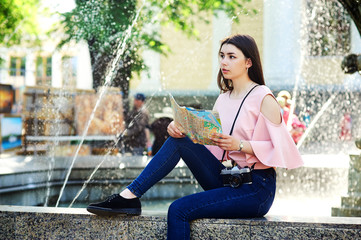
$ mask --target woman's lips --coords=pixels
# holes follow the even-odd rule
[[[226,69],[222,69],[222,73],[225,74],[229,72],[230,71]]]

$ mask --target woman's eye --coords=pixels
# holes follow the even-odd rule
[[[230,56],[231,59],[234,59],[236,57],[234,56]]]

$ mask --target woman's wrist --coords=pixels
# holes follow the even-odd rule
[[[241,152],[244,147],[243,141],[241,139],[238,146],[238,151],[240,151]]]

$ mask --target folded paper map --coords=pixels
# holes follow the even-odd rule
[[[219,114],[217,111],[195,109],[190,107],[179,106],[175,100],[173,96],[170,95],[171,102],[174,116],[174,120],[180,130],[184,133],[195,143],[206,145],[214,145],[210,138],[213,133],[221,133],[222,129],[220,121]]]

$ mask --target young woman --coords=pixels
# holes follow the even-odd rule
[[[181,157],[187,165],[204,191],[180,198],[171,204],[168,211],[168,239],[190,239],[190,221],[201,218],[240,218],[261,217],[269,211],[274,199],[276,188],[276,179],[275,168],[280,167],[289,169],[298,167],[303,164],[301,157],[283,122],[278,103],[269,88],[265,86],[261,63],[257,46],[253,38],[246,35],[235,35],[222,40],[219,52],[220,68],[218,76],[218,83],[221,93],[217,99],[214,108],[219,112],[221,121],[223,134],[215,134],[212,138],[215,145],[206,146],[194,143],[179,130],[175,122],[171,122],[168,127],[168,132],[170,136],[159,151],[152,159],[139,176],[124,190],[119,194],[112,195],[104,202],[89,205],[87,210],[98,215],[110,215],[118,213],[135,214],[141,214],[141,206],[139,198],[151,187],[168,174],[177,164]],[[225,186],[220,173],[226,167],[220,162],[226,159],[231,160],[241,170],[251,170],[252,183],[238,186]],[[243,99],[244,103],[236,119],[236,115]],[[229,134],[233,124],[234,128],[231,135]]]

